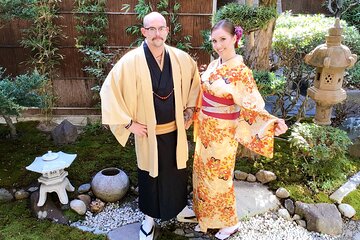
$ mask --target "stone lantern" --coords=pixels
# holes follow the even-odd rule
[[[37,179],[41,184],[39,194],[39,200],[37,206],[43,206],[46,201],[48,192],[56,192],[58,196],[61,203],[66,205],[68,202],[68,197],[66,191],[74,191],[75,189],[71,184],[67,177],[68,172],[63,170],[68,167],[69,167],[76,157],[76,154],[67,154],[60,151],[56,153],[51,151],[47,151],[49,152],[40,157],[36,157],[34,161],[30,165],[25,168],[31,171],[40,173],[43,175]]]
[[[342,34],[343,30],[340,25],[340,19],[336,18],[334,26],[330,28],[326,37],[326,43],[318,46],[315,49],[305,56],[305,63],[317,67],[313,86],[308,89],[307,93],[316,103],[316,110],[314,122],[320,125],[331,125],[331,116],[332,106],[346,99],[346,93],[342,86],[344,73],[345,69],[350,68],[354,65],[357,59],[357,55],[351,53],[348,47],[341,44],[343,38]]]

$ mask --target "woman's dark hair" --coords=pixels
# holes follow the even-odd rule
[[[219,29],[223,29],[229,33],[229,34],[234,35],[235,35],[235,27],[233,23],[227,19],[222,19],[224,20],[221,20],[214,25],[211,29],[211,33],[215,30]]]

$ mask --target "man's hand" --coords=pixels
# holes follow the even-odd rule
[[[288,130],[288,126],[286,125],[284,120],[282,119],[277,119],[275,122],[275,136],[278,136],[284,133]]]
[[[136,122],[134,120],[131,125],[131,126],[127,129],[135,135],[138,136],[147,136],[147,126]]]
[[[183,113],[184,117],[185,129],[188,130],[188,129],[191,125],[193,122],[193,118],[194,108],[186,108]]]

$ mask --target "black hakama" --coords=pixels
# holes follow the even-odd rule
[[[177,169],[176,158],[177,131],[175,131],[157,136],[158,160],[158,176],[154,178],[150,176],[148,172],[138,169],[139,201],[139,208],[146,215],[163,220],[168,220],[175,217],[187,204],[187,186],[188,174],[186,169]],[[149,49],[146,43],[144,43],[144,50],[152,81],[154,104],[157,124],[163,124],[171,122],[175,120],[175,106],[173,88],[173,82],[170,58],[168,53],[165,50],[164,62],[162,72],[156,61]],[[168,98],[164,99],[165,95]]]

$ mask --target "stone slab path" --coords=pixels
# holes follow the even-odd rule
[[[350,193],[351,192],[355,190],[360,183],[360,172],[359,172],[353,176],[344,184],[337,190],[331,195],[330,194],[330,199],[331,199],[337,202],[337,203],[341,203],[344,197]]]
[[[109,232],[107,235],[108,240],[138,240],[139,238],[139,236],[140,222],[136,222],[138,223],[129,224],[116,229]],[[159,234],[160,230],[157,226],[155,229],[154,238],[155,239]]]
[[[267,186],[260,183],[253,183],[241,181],[234,181],[234,185],[237,205],[238,216],[240,219],[249,217],[264,213],[269,211],[279,209],[280,203],[276,196],[270,191],[268,190]]]

